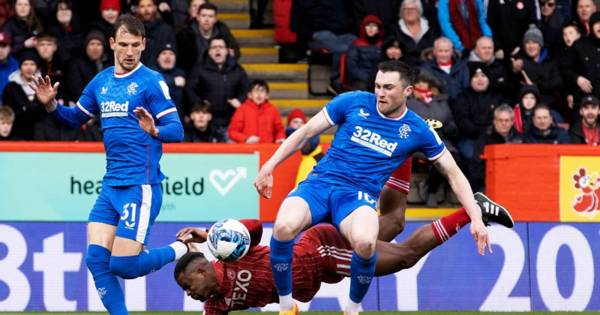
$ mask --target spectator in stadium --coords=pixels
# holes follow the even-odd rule
[[[568,109],[572,111],[575,105],[575,97],[578,93],[579,88],[576,82],[568,80],[565,74],[565,67],[568,63],[569,56],[572,54],[570,50],[574,43],[581,38],[581,31],[576,23],[567,23],[562,28],[562,34],[563,44],[560,51],[559,62],[559,67],[562,75],[565,79],[563,85],[562,94],[566,96],[566,104]]]
[[[522,136],[514,127],[514,111],[508,104],[502,104],[494,110],[493,124],[487,129],[485,133],[480,135],[476,141],[472,160],[469,164],[471,176],[471,181],[474,191],[485,191],[485,161],[480,157],[484,152],[485,145],[502,144],[519,144],[523,142]]]
[[[0,0],[0,30],[4,26],[10,16],[14,15],[13,14],[12,6],[11,5],[13,1],[5,0]]]
[[[71,60],[81,55],[81,51],[84,41],[84,34],[81,30],[78,16],[73,14],[73,5],[71,0],[58,0],[56,7],[56,11],[47,32],[57,39],[58,45],[57,55],[61,60],[66,61]]]
[[[25,140],[32,140],[34,133],[34,126],[46,116],[46,112],[44,108],[38,101],[35,96],[35,91],[27,84],[35,76],[40,76],[39,67],[40,59],[34,51],[28,50],[21,53],[19,70],[12,73],[9,77],[9,82],[6,86],[3,95],[2,103],[12,108],[15,114],[15,119],[13,131],[14,135]]]
[[[433,48],[433,59],[426,62],[421,67],[433,74],[439,81],[444,83],[443,90],[442,92],[448,95],[451,105],[461,93],[469,87],[469,71],[466,60],[454,55],[454,52],[452,42],[443,36],[435,40]]]
[[[551,58],[544,46],[544,41],[542,33],[536,26],[532,25],[523,37],[523,49],[511,59],[512,67],[512,71],[519,77],[521,81],[528,85],[536,85],[540,93],[540,102],[546,104],[552,108],[556,108],[556,102],[555,95],[561,87],[563,82],[557,63]]]
[[[407,107],[423,118],[436,120],[441,123],[442,127],[436,130],[446,147],[453,155],[456,161],[458,151],[453,142],[458,138],[458,130],[452,113],[447,101],[447,95],[440,95],[441,83],[429,73],[425,71],[421,71],[417,77],[414,87],[414,92],[413,96],[407,100]],[[422,153],[418,152],[413,157],[413,166],[418,165],[424,165],[428,174],[423,191],[423,198],[426,202],[427,207],[434,208],[438,206],[437,196],[436,194],[439,188],[445,181],[444,176],[427,159]]]
[[[298,170],[295,182],[295,186],[307,178],[308,175],[314,167],[324,156],[323,150],[320,144],[320,136],[315,136],[308,140],[301,149],[302,158]],[[306,124],[307,118],[304,112],[299,108],[295,108],[288,113],[287,118],[286,137],[288,137],[299,128]]]
[[[36,15],[34,9],[33,11],[31,0],[16,0],[14,6],[15,15],[10,17],[4,26],[3,31],[7,32],[11,37],[11,53],[16,56],[22,52],[25,49],[35,48],[35,36],[43,31],[43,27]]]
[[[367,15],[374,15],[380,18],[383,24],[385,33],[389,34],[394,27],[396,22],[398,21],[398,14],[402,1],[398,0],[381,0],[377,1],[365,0],[352,0],[352,9],[355,22],[356,21],[362,21]]]
[[[98,20],[93,22],[90,27],[93,30],[97,30],[103,33],[104,37],[108,39],[112,36],[113,26],[116,22],[121,12],[121,2],[118,0],[101,0],[100,7],[101,18]]]
[[[516,93],[511,74],[510,75],[504,62],[495,58],[494,51],[494,43],[491,37],[483,36],[476,40],[474,49],[470,53],[468,57],[468,64],[481,63],[481,66],[486,67],[490,82],[490,90],[501,93],[507,97],[512,98]]]
[[[12,134],[12,130],[15,119],[15,114],[11,107],[5,106],[0,106],[0,141],[9,141],[22,140]]]
[[[209,101],[203,101],[192,106],[190,116],[190,122],[186,124],[184,142],[209,142],[207,143],[225,142],[225,139],[222,134],[215,131],[211,123],[212,117]]]
[[[439,35],[439,30],[431,24],[427,19],[423,17],[423,6],[421,0],[404,0],[400,8],[399,19],[392,29],[392,32],[387,36],[387,40],[399,40],[403,49],[404,61],[410,65],[417,66],[423,62],[421,55],[423,51],[432,48],[435,40]]]
[[[146,46],[142,55],[142,63],[154,70],[158,70],[158,65],[157,60],[158,56],[164,47],[168,44],[173,46],[176,45],[176,37],[173,27],[164,22],[160,17],[158,13],[158,8],[155,0],[139,0],[137,8],[137,15],[143,23],[146,31]]]
[[[462,53],[466,50],[467,52],[474,48],[477,39],[483,36],[492,37],[492,31],[487,23],[484,4],[483,0],[440,0],[438,4],[438,15],[441,31],[443,35],[451,40],[455,49]]]
[[[578,0],[577,2],[576,11],[577,15],[576,19],[579,26],[582,34],[589,35],[592,33],[592,28],[590,23],[590,19],[593,13],[597,12],[597,7],[596,3],[592,0]]]
[[[492,125],[493,116],[493,112],[496,107],[505,102],[502,95],[491,90],[487,72],[487,68],[474,64],[469,68],[471,76],[470,83],[470,88],[463,93],[452,107],[453,113],[460,132],[460,140],[458,143],[459,150],[463,158],[468,161],[472,160],[475,141],[482,134]]]
[[[490,0],[488,4],[487,13],[487,21],[492,31],[495,47],[497,51],[496,57],[500,59],[508,59],[516,52],[515,49],[521,46],[521,42],[524,34],[527,31],[530,24],[537,24],[537,9],[535,0],[505,1],[506,0]]]
[[[550,109],[546,104],[538,104],[533,110],[533,114],[532,118],[533,126],[524,136],[524,142],[530,144],[570,144],[570,139],[568,133],[563,128],[559,128],[553,120]]]
[[[159,54],[157,58],[158,71],[162,74],[169,89],[170,95],[177,109],[181,121],[184,122],[189,109],[184,107],[184,90],[186,82],[186,74],[182,69],[176,66],[177,54],[177,50],[171,43],[167,43],[159,50]]]
[[[323,50],[327,51],[333,55],[332,59],[329,92],[336,95],[341,90],[340,73],[339,67],[341,55],[347,51],[350,45],[356,38],[355,34],[356,23],[353,21],[350,2],[345,0],[297,0],[292,2],[292,8],[290,24],[291,30],[297,33],[297,44],[302,48],[306,47],[313,50]]]
[[[35,48],[41,60],[40,67],[39,69],[42,76],[48,75],[53,82],[60,82],[60,84],[64,84],[65,76],[65,69],[63,61],[56,53],[58,48],[57,38],[47,33],[41,33],[36,36],[36,43]],[[58,97],[59,99],[64,98],[64,92],[60,91]]]
[[[384,32],[381,20],[377,17],[373,15],[368,15],[363,20],[360,27],[360,36],[350,46],[347,53],[347,68],[353,88],[357,90],[366,90],[369,80],[369,75],[376,70],[381,54],[381,47],[383,43]]]
[[[576,123],[570,126],[569,133],[573,144],[586,144],[596,146],[600,143],[600,131],[598,118],[600,113],[600,100],[596,97],[592,95],[589,95],[582,98],[579,113],[581,117]]]
[[[266,81],[262,80],[254,80],[249,85],[246,99],[236,110],[231,120],[228,130],[229,139],[236,143],[246,143],[250,144],[261,143],[281,143],[285,138],[285,134],[280,114],[277,108],[269,102],[269,87]]]
[[[110,65],[110,61],[106,55],[106,41],[103,34],[96,30],[91,30],[86,36],[84,43],[84,56],[78,58],[68,64],[64,89],[64,93],[68,104],[74,105],[83,91],[84,87],[90,82],[95,75]]]
[[[515,127],[518,132],[526,135],[533,125],[533,110],[540,102],[540,96],[539,91],[535,85],[525,85],[521,88],[519,102],[514,108],[515,122]],[[559,113],[551,109],[551,114],[555,123],[563,123],[563,119]]]
[[[405,48],[402,43],[398,40],[393,38],[387,38],[383,44],[381,50],[380,62],[391,60],[399,60],[405,62],[407,62],[404,54]],[[370,92],[374,92],[374,85],[376,74],[378,70],[377,68],[374,68],[369,75],[369,79],[366,86],[366,91]]]
[[[5,88],[9,81],[8,79],[10,74],[19,69],[19,62],[15,58],[11,56],[10,51],[10,45],[11,41],[10,36],[7,32],[0,32],[0,99],[2,99],[2,94]]]
[[[567,21],[556,8],[557,0],[540,0],[539,4],[541,8],[541,14],[540,29],[543,35],[545,46],[549,51],[550,55],[555,59],[557,58],[561,48],[561,35],[562,27]]]
[[[197,103],[201,100],[208,100],[211,105],[211,110],[215,131],[220,133],[226,138],[228,126],[232,116],[235,111],[245,99],[245,93],[247,89],[248,81],[246,72],[236,60],[229,55],[229,49],[227,45],[227,41],[221,37],[214,37],[209,40],[208,52],[206,51],[200,62],[192,70],[189,76],[186,84],[185,93],[189,102],[193,104]]]
[[[568,50],[568,54],[562,63],[563,73],[567,82],[576,82],[577,86],[575,100],[580,99],[582,95],[588,94],[592,94],[597,97],[600,96],[600,68],[600,54],[597,53],[600,48],[600,12],[593,13],[589,20],[589,27],[591,31],[589,35],[574,42],[573,46]],[[574,108],[574,112],[578,112],[579,108]]]
[[[204,3],[198,7],[198,11],[196,16],[187,27],[180,31],[177,35],[177,45],[179,49],[178,66],[187,71],[195,66],[208,48],[210,39],[217,37],[222,38],[226,41],[230,51],[229,55],[238,59],[240,56],[240,49],[238,43],[226,24],[218,20],[218,9],[213,3]]]

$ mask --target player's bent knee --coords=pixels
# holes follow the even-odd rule
[[[368,258],[372,256],[374,254],[375,250],[375,246],[376,242],[366,241],[361,241],[356,241],[354,244],[354,251],[360,256],[364,258]]]
[[[300,232],[300,228],[294,226],[288,223],[286,223],[276,222],[273,228],[273,234],[276,239],[280,241],[288,241],[294,239],[296,235]]]
[[[110,260],[110,271],[114,274],[122,278],[127,279],[133,279],[138,277],[141,275],[138,267],[137,256],[131,256],[117,257],[113,256]]]

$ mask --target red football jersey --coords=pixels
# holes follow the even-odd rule
[[[304,302],[310,301],[318,291],[322,282],[331,283],[337,283],[350,274],[350,267],[352,252],[351,246],[333,226],[328,224],[321,224],[311,228],[304,233],[299,242],[294,245],[294,251],[292,272],[293,280],[293,297],[298,300]],[[227,262],[217,261],[213,262],[220,288],[221,293],[208,299],[204,305],[205,315],[225,314],[232,310],[241,310],[253,307],[261,307],[267,304],[278,302],[278,297],[272,276],[269,259],[270,247],[258,245],[251,248],[245,257],[235,262]]]
[[[386,186],[396,190],[407,194],[409,193],[411,176],[412,161],[412,157],[409,157],[396,169],[390,177],[385,184]]]

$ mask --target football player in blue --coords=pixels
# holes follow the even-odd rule
[[[63,123],[77,128],[93,117],[100,117],[107,159],[106,171],[101,192],[89,215],[88,232],[89,244],[85,260],[89,270],[93,276],[98,293],[109,314],[127,314],[123,292],[116,276],[129,279],[145,275],[184,255],[187,251],[187,246],[178,241],[163,247],[144,250],[150,230],[159,212],[162,201],[161,181],[164,177],[159,168],[163,142],[180,142],[183,138],[183,129],[176,109],[170,97],[167,85],[161,75],[140,63],[140,58],[146,43],[144,25],[132,15],[123,15],[116,21],[110,45],[114,52],[115,65],[97,74],[84,90],[76,106],[70,107],[59,105],[55,99],[59,83],[52,84],[49,77],[36,79],[31,85],[40,101],[54,118]]]
[[[344,310],[344,314],[356,314],[373,278],[376,258],[375,245],[379,231],[376,202],[383,185],[395,169],[415,151],[422,151],[448,179],[452,188],[471,219],[471,231],[476,241],[479,253],[483,255],[485,248],[491,249],[488,233],[468,182],[436,133],[425,121],[407,108],[405,99],[413,93],[414,70],[400,61],[387,61],[380,64],[375,81],[375,94],[366,92],[353,92],[342,94],[334,99],[305,125],[290,136],[261,168],[254,184],[259,193],[268,199],[272,194],[273,179],[272,174],[275,167],[301,148],[307,140],[338,124],[338,129],[327,155],[321,160],[310,174],[282,203],[275,222],[271,242],[270,263],[280,302],[280,314],[297,314],[297,307],[291,298],[292,286],[292,259],[294,238],[302,230],[323,221],[329,221],[335,225],[352,246],[350,299]]]

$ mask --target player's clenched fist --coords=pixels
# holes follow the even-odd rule
[[[272,171],[269,169],[263,166],[254,182],[254,185],[260,195],[265,198],[270,199],[272,195],[273,180]]]

